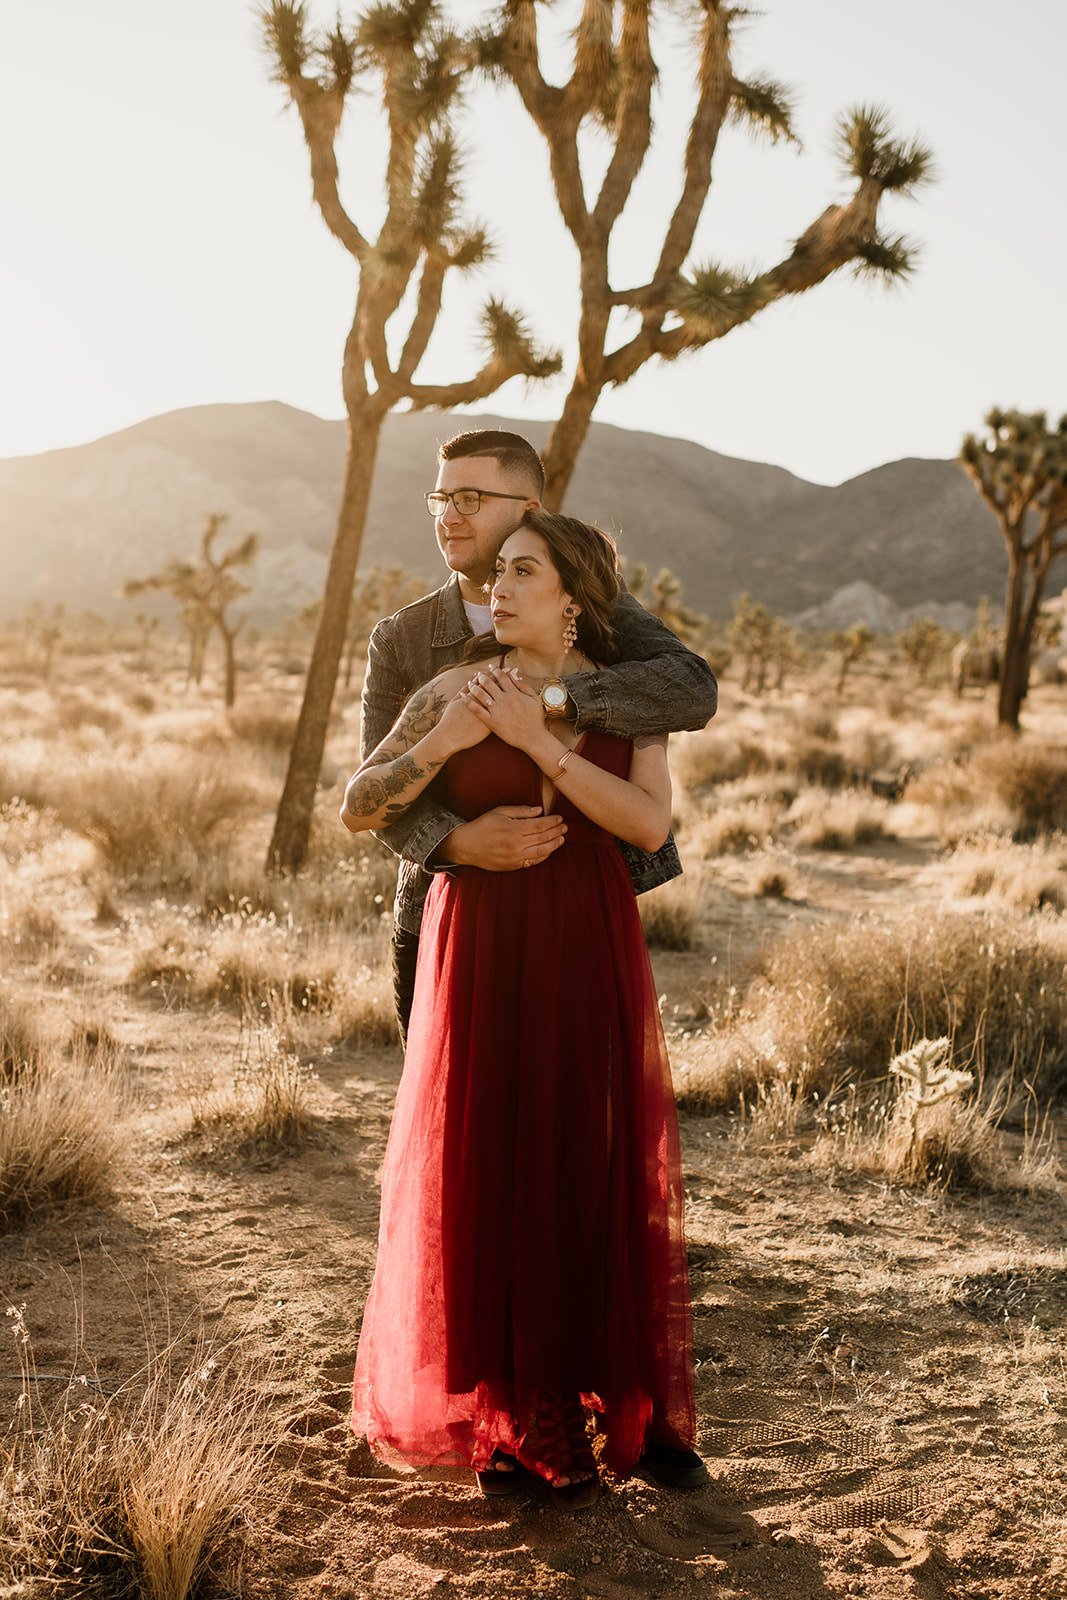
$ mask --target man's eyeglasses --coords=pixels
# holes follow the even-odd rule
[[[443,514],[450,500],[458,514],[465,517],[474,515],[480,510],[482,501],[488,498],[497,498],[516,501],[525,501],[529,496],[512,495],[470,488],[462,488],[452,492],[436,490],[426,493],[424,497],[427,511],[435,518]]]

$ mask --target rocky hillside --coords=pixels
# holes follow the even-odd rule
[[[982,595],[1000,598],[1006,561],[996,525],[956,466],[944,460],[896,461],[833,488],[811,484],[778,467],[729,458],[681,440],[594,424],[568,499],[568,509],[612,529],[630,560],[674,569],[685,582],[688,602],[715,617],[729,614],[735,596],[744,589],[783,614],[809,613],[849,591],[831,610],[849,609],[855,595],[882,617],[933,604],[973,606]],[[0,461],[0,538],[5,572],[0,615],[18,615],[31,601],[122,613],[121,583],[194,549],[207,512],[227,511],[234,533],[257,528],[263,539],[250,609],[264,621],[318,597],[341,484],[345,427],[277,403],[200,406],[164,415],[80,447]],[[433,483],[436,442],[463,427],[504,424],[543,444],[549,425],[465,416],[404,414],[389,417],[383,434],[362,566],[394,561],[430,580],[442,571],[421,493]]]

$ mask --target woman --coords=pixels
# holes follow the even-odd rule
[[[378,1266],[364,1318],[355,1377],[353,1426],[382,1458],[416,1465],[469,1462],[486,1494],[512,1491],[523,1468],[548,1481],[559,1503],[572,1508],[594,1501],[599,1484],[586,1421],[595,1413],[606,1466],[623,1477],[639,1466],[680,1487],[705,1481],[707,1471],[692,1450],[694,1427],[690,1317],[676,1117],[657,1003],[632,885],[615,837],[654,850],[667,835],[672,811],[665,738],[627,741],[596,732],[579,737],[566,715],[565,677],[613,660],[610,616],[620,588],[615,547],[606,535],[573,519],[532,510],[501,548],[492,593],[493,629],[481,671],[464,664],[425,685],[349,784],[341,817],[352,831],[384,825],[437,777],[456,813],[470,818],[500,804],[540,804],[565,816],[567,841],[542,864],[506,874],[467,869],[436,877],[426,905],[408,1050],[384,1165]]]

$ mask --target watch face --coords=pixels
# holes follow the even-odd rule
[[[565,708],[568,696],[567,690],[563,684],[558,682],[547,683],[542,690],[541,696],[543,704],[548,710],[559,711]]]

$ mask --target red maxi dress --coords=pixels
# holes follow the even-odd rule
[[[383,1168],[378,1260],[358,1345],[352,1426],[380,1458],[395,1464],[488,1466],[494,1448],[515,1454],[535,1420],[539,1395],[577,1393],[598,1416],[605,1466],[625,1477],[649,1440],[692,1447],[695,1430],[690,1308],[676,1111],[656,995],[631,879],[615,840],[558,795],[551,808],[567,822],[566,842],[540,865],[504,874],[473,869],[435,877],[425,908],[407,1054]],[[542,804],[540,771],[529,757],[491,735],[447,764],[448,802],[468,820],[500,804]],[[580,753],[620,777],[629,774],[630,742],[590,731]]]

